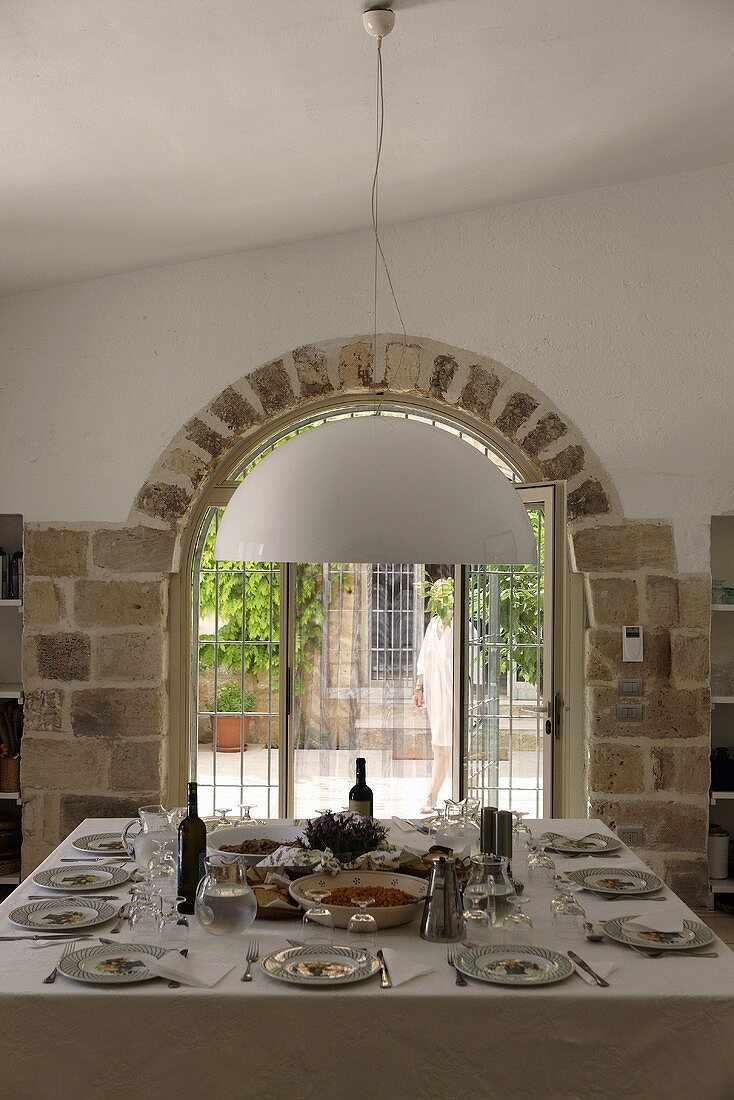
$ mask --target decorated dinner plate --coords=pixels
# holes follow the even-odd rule
[[[574,972],[573,964],[563,955],[549,949],[529,946],[492,945],[466,950],[456,957],[456,968],[467,976],[490,983],[513,986],[534,986],[554,983],[565,980]]]
[[[333,986],[354,983],[371,977],[379,971],[380,965],[376,957],[370,953],[356,950],[350,947],[315,946],[293,948],[277,951],[265,957],[261,963],[262,970],[271,977],[287,983],[311,986]]]
[[[633,921],[643,926],[645,916],[633,915],[614,918],[601,924],[605,935],[621,943],[631,946],[659,950],[670,950],[693,949],[710,944],[714,938],[713,932],[705,925],[696,921],[683,919],[683,931],[666,932],[650,929],[646,930],[641,927],[633,929],[628,927],[628,923]]]
[[[583,854],[595,855],[608,853],[619,850],[622,845],[618,838],[597,832],[581,838],[568,838],[559,833],[549,832],[543,835],[551,842],[551,846],[557,853],[574,855]]]
[[[96,984],[124,984],[148,980],[158,976],[148,968],[147,961],[150,957],[160,958],[166,953],[163,948],[151,945],[120,944],[112,946],[93,946],[73,951],[61,958],[58,965],[58,970],[67,977],[84,982]]]
[[[29,903],[14,909],[9,915],[9,920],[20,927],[31,930],[65,931],[71,928],[77,929],[91,927],[104,923],[117,915],[117,909],[109,903],[93,899],[86,899],[76,902],[68,900],[52,898],[48,900]]]
[[[83,865],[56,867],[45,870],[37,871],[33,876],[33,882],[42,887],[67,892],[87,892],[91,890],[115,887],[130,880],[130,872],[121,866]]]
[[[567,872],[567,877],[581,885],[585,889],[604,895],[613,895],[626,894],[632,896],[653,893],[662,887],[662,881],[651,872],[626,868],[594,867]]]
[[[72,843],[76,850],[90,854],[115,856],[128,854],[120,834],[121,833],[110,833],[90,834],[75,839]]]

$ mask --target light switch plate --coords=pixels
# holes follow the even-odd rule
[[[626,826],[618,826],[617,831],[618,838],[625,844],[632,847],[639,847],[644,846],[644,826],[639,826],[630,825]]]
[[[644,680],[640,678],[628,678],[620,677],[618,680],[618,694],[621,696],[640,696],[644,695]]]
[[[618,722],[642,722],[643,718],[643,705],[640,703],[624,703],[616,705],[616,718]]]

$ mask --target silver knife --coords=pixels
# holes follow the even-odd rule
[[[568,950],[567,953],[570,959],[578,966],[592,977],[597,985],[603,987],[609,987],[609,983],[598,975],[591,967],[572,950]]]
[[[84,894],[62,895],[64,894],[53,893],[55,894],[35,895],[27,895],[28,900],[59,901],[81,901],[88,900],[111,901],[123,901],[118,895]]]
[[[383,953],[381,948],[376,951],[376,956],[379,960],[381,972],[380,984],[382,988],[392,988],[392,983]]]
[[[81,935],[78,933],[53,933],[44,935],[38,934],[22,934],[14,936],[4,935],[0,936],[0,942],[12,942],[18,940],[47,941],[52,942],[56,941],[61,942],[65,942],[75,939],[85,939],[94,938],[92,934]]]

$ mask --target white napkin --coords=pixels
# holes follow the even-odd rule
[[[595,957],[589,964],[601,979],[607,979],[611,973],[617,969],[617,963],[600,960]],[[596,985],[595,979],[575,963],[574,968],[577,974],[589,985]]]
[[[665,933],[684,932],[685,926],[682,917],[674,912],[658,910],[653,907],[649,910],[646,909],[644,916],[632,921],[625,922],[625,927],[634,931],[654,931]],[[634,898],[629,898],[630,905],[634,905]]]
[[[213,987],[234,968],[231,964],[216,964],[206,960],[193,961],[180,955],[178,951],[171,951],[159,959],[152,957],[146,960],[147,967],[159,977],[178,981],[182,984],[205,988]]]
[[[415,827],[408,820],[393,816],[392,821],[401,831],[410,832],[416,831]]]
[[[412,960],[403,953],[386,947],[382,952],[394,987],[404,984],[413,979],[433,972],[435,968]]]

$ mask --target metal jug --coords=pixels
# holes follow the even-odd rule
[[[425,900],[420,932],[421,938],[434,942],[455,942],[461,940],[465,931],[461,893],[459,886],[455,859],[442,856],[434,861],[430,877],[428,894]]]

